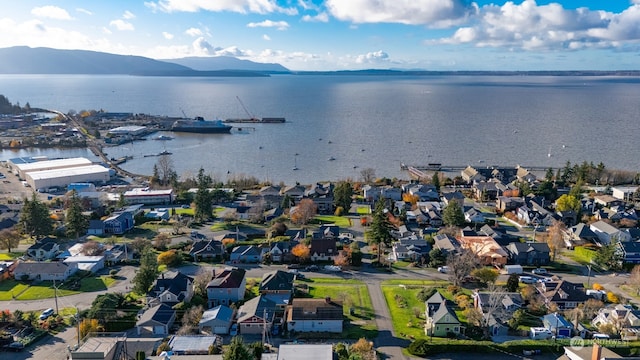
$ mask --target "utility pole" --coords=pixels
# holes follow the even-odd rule
[[[58,303],[57,288],[55,278],[53,281],[54,292],[55,306],[55,313],[57,314],[59,313],[58,308]]]
[[[77,307],[76,308],[76,314],[77,332],[77,350],[80,346],[80,320],[79,311]]]
[[[590,287],[590,282],[591,270],[591,266],[590,264],[585,266],[589,267],[588,268],[588,274],[587,285],[587,289],[591,288]]]

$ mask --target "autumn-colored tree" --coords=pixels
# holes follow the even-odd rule
[[[172,249],[161,253],[158,256],[157,260],[158,264],[162,265],[173,266],[178,265],[180,262],[180,257],[176,250]]]
[[[358,341],[351,345],[349,350],[350,358],[355,355],[364,360],[372,360],[376,358],[375,352],[373,350],[373,343],[369,341],[364,338],[360,338]]]
[[[310,248],[307,246],[303,244],[298,244],[292,248],[291,253],[295,256],[302,262],[303,262],[310,258]]]
[[[581,212],[580,211],[582,206],[580,200],[574,196],[565,194],[561,195],[556,201],[556,210],[561,211],[565,211],[572,210],[577,213]]]
[[[0,249],[6,249],[9,253],[18,246],[22,237],[19,232],[13,229],[4,229],[0,231]]]
[[[84,339],[89,333],[92,333],[102,331],[102,328],[100,324],[98,319],[91,319],[85,318],[80,322],[79,327],[79,331],[80,339]]]
[[[604,290],[604,287],[599,283],[593,283],[592,288],[593,290],[597,290],[599,291]]]
[[[302,199],[298,205],[291,214],[291,222],[297,225],[303,225],[308,223],[317,213],[317,207],[313,200],[309,199]]]
[[[163,250],[167,248],[171,241],[171,239],[170,235],[164,232],[160,232],[155,236],[154,241],[154,247],[159,250]]]
[[[230,246],[234,246],[232,245],[236,243],[235,239],[231,238],[224,238],[222,241],[223,246],[226,248]]]
[[[419,201],[419,196],[417,195],[411,194],[407,192],[402,194],[402,200],[406,203],[410,203],[412,206],[417,204],[416,203]]]
[[[347,247],[347,250],[340,251],[338,255],[334,260],[334,264],[341,267],[348,266],[350,263],[350,249],[349,251]]]
[[[616,304],[620,302],[618,296],[614,293],[610,291],[608,292],[607,293],[607,300],[608,302]]]
[[[560,253],[563,248],[565,247],[564,236],[566,229],[566,225],[560,221],[554,220],[552,224],[548,229],[547,238],[547,243],[551,251],[552,260],[555,261],[556,255]]]

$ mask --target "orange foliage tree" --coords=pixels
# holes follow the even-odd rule
[[[416,204],[419,200],[419,196],[408,193],[403,193],[402,196],[402,200],[407,203],[409,203],[412,205],[416,205]]]
[[[298,244],[292,248],[291,253],[303,262],[310,258],[310,248],[307,246],[303,244]]]
[[[294,210],[290,217],[291,217],[291,222],[298,225],[303,225],[308,223],[317,213],[317,207],[313,200],[309,199],[303,199]]]

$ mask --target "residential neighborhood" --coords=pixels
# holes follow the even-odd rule
[[[285,186],[256,184],[245,188],[201,186],[167,197],[168,191],[129,190],[102,197],[106,202],[85,201],[82,185],[51,199],[39,197],[26,198],[14,209],[20,214],[14,228],[4,229],[0,267],[0,309],[6,308],[0,321],[4,350],[12,343],[22,343],[21,353],[38,352],[40,340],[63,328],[74,338],[61,352],[70,359],[125,359],[165,354],[221,356],[232,347],[257,345],[264,360],[328,343],[359,352],[363,359],[377,353],[395,359],[461,352],[471,342],[483,347],[490,342],[503,352],[521,357],[534,350],[556,358],[569,355],[570,340],[579,338],[595,352],[611,351],[624,356],[635,352],[640,325],[637,306],[640,302],[640,231],[636,214],[640,198],[625,188],[594,186],[545,178],[525,169],[477,168],[469,166],[453,179],[434,171],[432,179],[362,183],[343,182]],[[623,340],[625,345],[609,350],[603,338]],[[51,214],[44,222],[34,215],[36,210]]]

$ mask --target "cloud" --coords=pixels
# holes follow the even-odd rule
[[[289,15],[297,15],[297,10],[295,7],[285,8],[278,5],[276,0],[218,0],[214,1],[208,0],[160,0],[145,2],[144,5],[154,11],[173,12],[192,12],[205,11],[218,12],[227,11],[241,13],[257,13],[261,14],[274,13],[283,13]]]
[[[329,16],[326,12],[322,12],[314,16],[309,15],[305,15],[302,17],[302,21],[309,22],[323,22],[325,23],[329,21]]]
[[[131,12],[127,10],[126,10],[122,16],[122,18],[128,20],[136,18],[136,16]]]
[[[370,52],[363,55],[359,55],[355,57],[355,62],[358,64],[375,64],[383,62],[387,62],[389,59],[389,55],[385,52],[380,50],[375,52]]]
[[[92,15],[94,14],[90,11],[83,8],[75,8],[76,12],[82,13],[88,15]]]
[[[168,32],[162,32],[163,37],[168,40],[170,40],[174,38],[174,35]]]
[[[345,21],[350,21],[356,23],[397,23],[411,25],[425,25],[433,27],[442,27],[461,22],[470,15],[478,11],[474,2],[469,5],[467,0],[351,0],[347,1],[341,0],[326,0],[326,7],[333,17]]]
[[[135,30],[134,25],[121,19],[117,19],[110,22],[109,25],[115,28],[120,31],[131,31]]]
[[[640,41],[640,27],[636,24],[640,23],[640,4],[635,4],[618,14],[585,8],[566,9],[556,2],[545,5],[538,5],[535,0],[525,0],[519,5],[510,1],[501,6],[487,5],[480,8],[473,24],[457,29],[451,37],[425,41],[426,44],[470,44],[480,47],[500,47],[523,50],[575,50],[589,48],[627,47],[630,42]]]
[[[204,35],[203,34],[202,30],[193,27],[186,30],[185,29],[185,34],[186,34],[193,37],[200,36]]]
[[[270,35],[264,34],[263,34],[262,38],[264,39],[262,40],[269,41],[272,39],[268,36]]]
[[[247,24],[247,27],[253,28],[260,27],[264,27],[271,28],[275,27],[279,30],[286,30],[289,26],[289,24],[285,21],[279,21],[265,20],[263,21],[258,23],[252,22]]]
[[[48,18],[58,20],[71,20],[73,19],[66,10],[56,6],[48,5],[46,6],[36,7],[31,10],[31,14],[37,17],[44,18]]]

